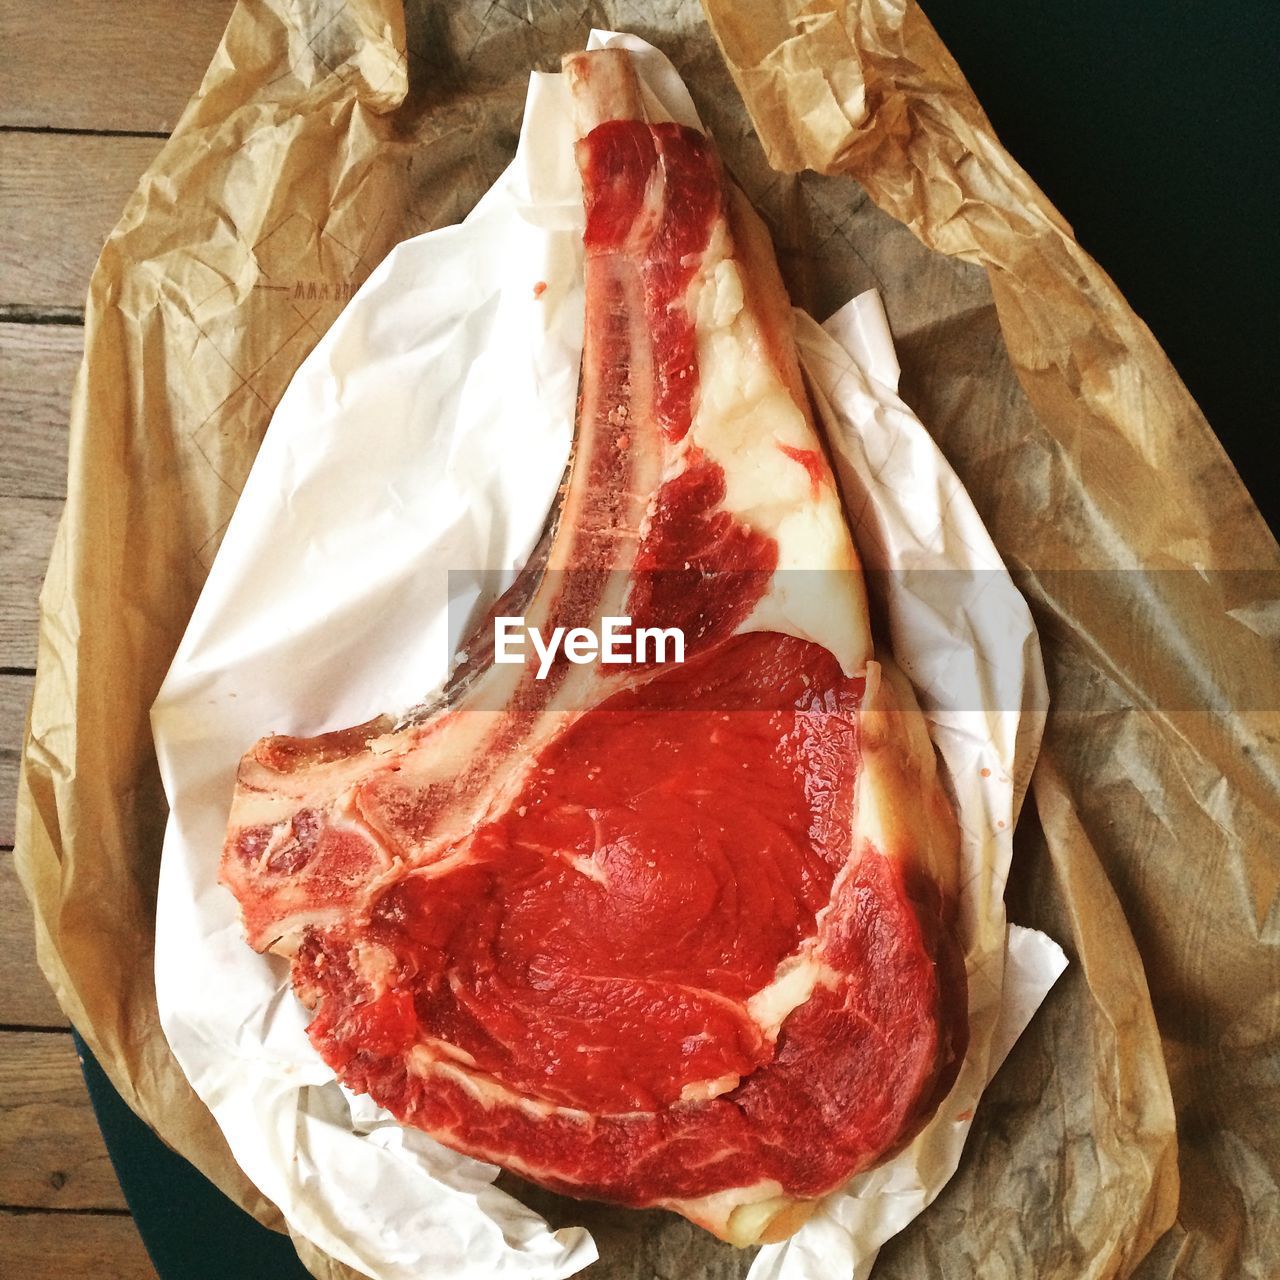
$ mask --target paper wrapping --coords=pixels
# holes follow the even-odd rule
[[[265,730],[308,736],[418,704],[445,684],[452,662],[509,580],[494,567],[523,565],[543,532],[568,460],[582,359],[585,225],[569,92],[560,74],[533,74],[514,160],[461,224],[406,240],[389,253],[302,364],[278,405],[151,716],[169,811],[157,904],[156,979],[159,1020],[181,1068],[218,1122],[240,1166],[301,1236],[378,1280],[417,1280],[429,1256],[433,1280],[556,1280],[600,1260],[596,1275],[625,1274],[635,1263],[589,1233],[617,1214],[583,1202],[551,1201],[564,1226],[552,1233],[528,1208],[528,1186],[491,1187],[498,1169],[451,1152],[342,1088],[305,1036],[306,1013],[291,993],[287,964],[246,947],[236,902],[216,881],[236,771],[245,748]],[[908,1148],[852,1181],[786,1242],[744,1255],[700,1232],[669,1240],[671,1214],[640,1214],[653,1270],[684,1275],[748,1268],[745,1280],[816,1280],[867,1273],[882,1242],[927,1206],[954,1171],[984,1087],[1064,966],[1061,950],[1040,932],[1007,928],[1004,898],[1016,817],[1025,797],[1048,705],[1035,627],[968,498],[929,435],[895,394],[900,372],[879,294],[867,290],[821,325],[794,312],[801,365],[813,386],[855,537],[880,599],[879,620],[898,666],[914,681],[960,820],[958,925],[968,965],[968,1049],[952,1090]],[[659,50],[631,35],[592,31],[587,47],[616,44],[631,52],[652,116],[700,126],[686,87]]]
[[[956,468],[1038,617],[1055,709],[1017,841],[1009,913],[1065,942],[1073,963],[982,1102],[960,1170],[936,1204],[882,1252],[876,1275],[1205,1276],[1267,1273],[1277,1253],[1277,967],[1278,551],[1201,416],[1146,329],[997,141],[954,64],[914,6],[708,2],[708,12],[767,150],[767,161],[703,19],[690,5],[506,6],[276,0],[238,6],[203,84],[110,236],[89,289],[85,359],[73,400],[68,501],[42,596],[38,672],[19,801],[17,863],[35,910],[39,958],[61,1002],[131,1106],[239,1202],[271,1222],[175,1065],[157,1025],[151,958],[155,889],[165,812],[146,720],[272,410],[297,366],[363,279],[399,239],[461,218],[512,155],[529,68],[550,69],[594,24],[630,27],[664,48],[686,80],[731,169],[772,226],[793,298],[820,317],[869,284],[882,291],[903,368],[902,390]],[[618,1253],[648,1258],[633,1214],[616,1223]],[[304,1260],[320,1276],[342,1271],[304,1246]]]

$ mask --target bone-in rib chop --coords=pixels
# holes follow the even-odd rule
[[[569,1195],[673,1209],[739,1245],[782,1238],[799,1227],[822,1196],[909,1141],[949,1087],[966,1042],[966,981],[954,925],[958,835],[910,684],[874,657],[860,567],[796,361],[788,305],[764,228],[723,172],[710,139],[676,123],[648,123],[628,56],[613,49],[568,57],[586,210],[586,327],[575,459],[544,567],[523,614],[544,633],[618,616],[684,631],[687,661],[624,666],[556,661],[542,680],[534,665],[489,664],[466,675],[443,705],[310,739],[265,737],[240,767],[220,877],[239,899],[249,944],[291,957],[294,990],[313,1014],[308,1035],[342,1081],[442,1142]]]

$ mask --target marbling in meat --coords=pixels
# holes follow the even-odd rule
[[[619,616],[685,631],[687,662],[626,668],[557,662],[542,681],[531,666],[477,664],[443,705],[307,740],[266,737],[242,761],[220,874],[239,900],[249,944],[288,955],[314,1046],[346,1084],[447,1144],[570,1195],[674,1209],[739,1245],[780,1238],[799,1227],[822,1196],[908,1141],[948,1089],[966,1042],[966,978],[955,929],[957,830],[909,684],[873,651],[859,563],[797,365],[788,307],[766,234],[700,131],[647,119],[626,53],[605,50],[566,59],[580,131],[577,156],[585,193],[587,318],[577,438],[569,485],[525,618],[545,631]]]

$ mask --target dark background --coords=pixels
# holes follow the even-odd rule
[[[1273,0],[1127,0],[1076,0],[1070,4],[980,0],[922,0],[923,9],[959,64],[1002,141],[1071,224],[1080,243],[1112,277],[1135,310],[1149,325],[1218,435],[1274,532],[1280,528],[1277,433],[1280,392],[1280,297],[1276,248],[1280,98],[1280,4]]]
[[[1276,233],[1280,47],[1280,1],[1248,0],[1230,4],[1181,0],[1077,0],[1071,7],[1006,0],[924,0],[924,9],[958,62],[1008,150],[1028,170],[1156,335],[1235,463],[1273,531],[1280,528],[1276,407],[1280,394]],[[182,1160],[165,1149],[116,1096],[91,1059],[85,1073],[131,1208],[164,1280],[281,1280],[306,1277],[287,1240],[255,1225]]]

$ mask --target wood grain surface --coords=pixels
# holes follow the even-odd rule
[[[0,673],[0,846],[11,846],[13,842],[17,784],[21,739],[34,682],[32,676],[24,673]],[[9,969],[4,965],[5,982],[0,984],[0,1007],[8,994],[3,988],[12,982]],[[6,1018],[0,1014],[0,1023],[25,1020]],[[0,957],[4,954],[4,939],[0,938]]]
[[[104,136],[21,131],[0,133],[0,227],[0,320],[82,316],[89,279],[103,244],[142,174],[164,142],[153,136]]]
[[[0,969],[5,979],[0,985],[0,1027],[69,1029],[69,1022],[58,1005],[36,962],[31,912],[16,875],[12,854],[0,851]],[[8,1052],[8,1032],[0,1032],[0,1069]],[[0,1176],[8,1158],[7,1149],[0,1145]]]
[[[36,128],[131,131],[168,134],[202,78],[234,6],[234,0],[128,0],[127,4],[102,0],[59,0],[55,6],[23,0],[0,0],[0,82],[6,86],[0,105],[0,124]]]
[[[0,303],[0,973],[0,1276],[37,1280],[155,1280],[155,1273],[127,1210],[91,1109],[65,1018],[36,964],[31,913],[16,876],[12,853],[18,753],[34,675],[38,596],[66,488],[67,414],[84,343],[81,321],[92,268],[124,205],[199,84],[216,49],[235,0],[130,0],[62,0],[55,6],[0,0]]]
[[[83,350],[83,330],[81,325],[0,323],[0,424],[3,428],[3,452],[0,456],[0,500],[10,497],[61,499],[65,494],[68,413],[72,388]]]
[[[8,1032],[0,1062],[0,1150],[17,1152],[20,1158],[0,1163],[0,1204],[19,1207],[73,1209],[126,1207],[88,1098],[70,1032]]]
[[[128,1213],[16,1212],[4,1210],[0,1212],[0,1267],[4,1275],[22,1280],[156,1280],[156,1274]]]
[[[0,602],[0,669],[34,669],[36,648],[38,595],[45,573],[62,504],[60,499],[25,497],[5,497],[0,503]]]

